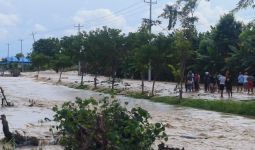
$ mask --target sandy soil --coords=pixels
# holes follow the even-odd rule
[[[122,103],[127,102],[129,103],[128,108],[137,107],[139,106],[149,111],[152,117],[152,122],[162,122],[167,124],[166,131],[169,137],[168,145],[175,147],[184,147],[188,150],[229,150],[227,149],[237,150],[241,149],[248,150],[254,149],[255,145],[254,138],[255,140],[255,120],[238,116],[188,108],[178,107],[155,103],[144,100],[138,100],[121,96],[117,96],[117,99]],[[55,124],[55,122],[46,122],[45,118],[52,119],[54,114],[51,110],[52,106],[61,104],[66,101],[74,100],[77,97],[85,98],[94,97],[99,98],[106,95],[97,92],[73,89],[64,86],[54,84],[58,79],[58,75],[50,71],[42,72],[40,81],[34,79],[33,77],[36,73],[27,73],[22,77],[15,78],[7,77],[0,77],[0,86],[2,86],[5,91],[8,100],[14,103],[16,107],[10,108],[0,108],[2,114],[6,114],[11,131],[17,130],[24,135],[33,135],[49,142],[53,140],[52,135],[49,131],[50,126]],[[67,72],[69,73],[64,73],[62,81],[65,83],[72,83],[79,82],[79,78],[75,72]],[[163,89],[167,89],[171,91],[174,87],[174,83],[168,83],[162,82],[157,84],[157,90],[160,91],[160,85],[166,85],[161,87]],[[126,80],[122,83],[129,82],[133,90],[137,90],[139,87],[139,81]],[[60,147],[50,146],[48,147],[44,147],[44,149],[54,150],[63,149]],[[31,99],[36,103],[33,107],[29,107]],[[92,81],[92,77],[86,76],[85,81]],[[100,77],[99,81],[108,80],[104,77]],[[23,147],[22,150],[33,148],[31,147]],[[4,137],[2,131],[0,131],[0,137]],[[149,90],[149,83],[146,83]],[[100,86],[109,86],[103,84]],[[243,97],[244,93],[239,97]],[[91,84],[93,83],[85,82]]]

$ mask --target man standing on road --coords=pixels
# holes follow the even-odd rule
[[[223,98],[223,93],[225,85],[226,77],[224,75],[220,75],[219,80],[220,88],[221,98]]]

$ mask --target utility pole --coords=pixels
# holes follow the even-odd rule
[[[9,57],[9,51],[10,45],[11,44],[7,43],[8,49],[8,53],[7,57]]]
[[[85,27],[79,24],[76,26],[77,25],[73,26],[78,29],[78,36],[81,32],[81,28],[83,27]]]
[[[35,42],[35,34],[37,33],[33,32],[31,34],[33,37],[34,44]]]
[[[152,6],[153,4],[157,4],[157,0],[154,1],[150,0],[144,0],[145,3],[149,3],[150,7],[149,18],[149,32],[151,35],[152,21]],[[149,62],[148,77],[148,81],[151,81],[151,62]]]
[[[21,45],[21,55],[23,55],[23,39],[20,39]],[[21,68],[22,73],[24,70],[24,66],[22,61]],[[23,59],[22,58],[22,60],[23,60]]]
[[[78,29],[78,35],[82,34],[81,33],[81,28],[85,26],[80,25],[80,23],[76,26],[77,25],[73,26]],[[78,66],[78,76],[81,75],[81,62],[79,59]]]
[[[23,54],[23,39],[18,40],[21,42],[21,54]]]

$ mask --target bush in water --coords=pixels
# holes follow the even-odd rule
[[[156,139],[163,139],[167,142],[167,137],[164,131],[165,127],[162,123],[158,123],[152,124],[148,122],[150,115],[147,111],[139,107],[138,108],[134,108],[129,111],[125,108],[120,105],[116,100],[110,100],[109,98],[105,98],[101,101],[97,101],[93,98],[85,100],[77,98],[76,102],[68,102],[64,104],[59,109],[56,105],[53,109],[57,114],[53,117],[60,123],[56,128],[60,131],[62,136],[61,140],[61,144],[65,146],[66,149],[112,149],[151,149],[152,145]]]

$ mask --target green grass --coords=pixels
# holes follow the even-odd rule
[[[94,91],[103,93],[112,95],[116,95],[121,93],[123,91],[119,89],[113,89],[113,90],[109,88],[97,88],[92,90],[94,90]]]
[[[89,88],[89,86],[87,85],[80,85],[73,87],[76,89],[81,89],[88,90]]]
[[[149,95],[145,93],[145,94],[140,93],[136,92],[127,92],[126,96],[138,99],[150,99],[153,97],[149,96],[147,96]]]
[[[255,103],[254,101],[248,102],[237,101],[225,100],[211,100],[191,99],[183,99],[179,104],[179,99],[176,97],[154,97],[150,99],[150,100],[154,102],[159,102],[173,105],[177,105],[182,106],[196,108],[201,109],[214,111],[228,113],[241,115],[248,116],[255,116]]]
[[[186,99],[188,98],[182,99],[179,103],[179,98],[177,97],[172,97],[168,96],[164,97],[156,97],[148,96],[148,93],[140,94],[142,93],[134,92],[124,92],[124,95],[134,98],[139,99],[147,99],[154,102],[159,102],[171,105],[183,106],[188,107],[201,109],[220,112],[241,115],[246,116],[255,117],[255,101],[241,101],[221,100],[212,100],[192,99]],[[97,89],[92,89],[92,90],[103,93],[112,95],[116,95],[122,93],[123,95],[123,90],[117,89],[111,90],[113,89],[107,88],[95,88]],[[75,86],[71,88],[82,89],[86,90],[90,89],[88,85],[80,86]]]

